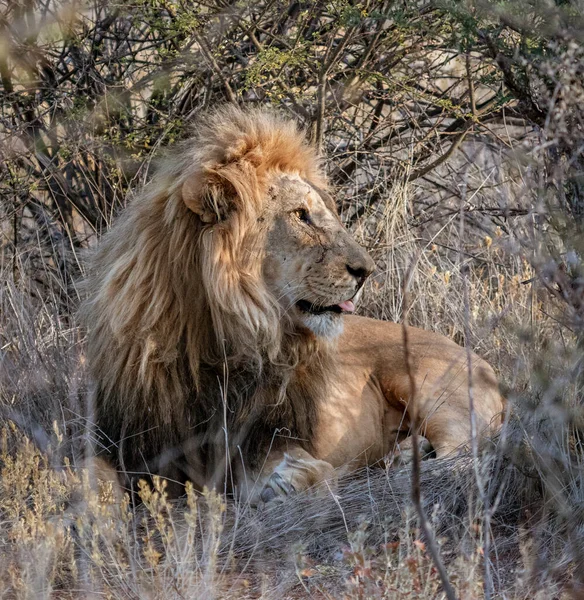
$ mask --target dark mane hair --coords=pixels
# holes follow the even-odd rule
[[[251,463],[269,444],[276,429],[285,428],[298,439],[311,439],[327,358],[312,334],[291,335],[290,323],[264,285],[261,266],[266,227],[258,218],[265,202],[267,177],[275,171],[296,173],[323,188],[327,187],[317,154],[294,123],[268,110],[244,110],[229,105],[206,117],[196,135],[165,160],[145,190],[129,206],[102,240],[89,263],[85,297],[80,316],[87,329],[87,361],[95,388],[95,420],[119,466],[128,472],[157,473],[180,479],[179,470],[198,483],[209,482],[209,466],[216,475],[224,469],[226,452],[240,449]],[[191,201],[207,202],[210,212],[208,220],[188,208]],[[305,370],[323,372],[306,378]]]

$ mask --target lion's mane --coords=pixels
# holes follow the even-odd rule
[[[310,440],[319,392],[311,382],[323,381],[305,372],[323,367],[324,356],[303,363],[302,357],[316,342],[308,333],[304,336],[292,333],[276,302],[264,286],[262,271],[263,230],[261,225],[267,178],[275,170],[297,173],[322,188],[327,187],[316,153],[293,122],[264,110],[243,111],[231,105],[206,116],[194,136],[165,159],[144,191],[132,201],[103,239],[89,261],[85,300],[80,314],[87,329],[87,361],[94,387],[95,420],[104,446],[108,446],[119,466],[131,472],[159,472],[190,446],[190,478],[205,481],[208,476],[193,471],[192,464],[216,468],[227,428],[233,447],[258,449],[270,441],[275,429],[284,427],[294,436]],[[205,199],[218,218],[203,219],[185,204],[183,185],[188,182],[188,193]]]

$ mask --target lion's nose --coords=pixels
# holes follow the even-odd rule
[[[363,251],[362,256],[359,257],[346,264],[347,271],[356,279],[359,287],[361,287],[368,276],[372,273],[375,268],[375,263],[368,254]]]

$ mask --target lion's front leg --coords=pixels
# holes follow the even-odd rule
[[[326,482],[325,490],[337,491],[338,476],[334,468],[330,463],[315,458],[302,448],[294,447],[283,451],[271,453],[269,457],[258,476],[252,482],[242,485],[242,495],[253,505],[257,505],[286,497]]]

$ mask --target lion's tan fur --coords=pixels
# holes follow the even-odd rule
[[[410,328],[411,372],[407,366],[401,325],[344,315],[375,264],[339,222],[317,155],[294,124],[270,112],[227,107],[216,112],[199,131],[164,163],[142,195],[135,199],[102,241],[91,262],[82,314],[88,329],[87,359],[95,387],[95,421],[115,462],[130,474],[152,472],[202,485],[219,485],[233,468],[235,483],[252,501],[333,478],[338,467],[356,468],[382,461],[416,427],[426,436],[438,456],[445,456],[470,439],[469,390],[472,386],[477,432],[489,431],[503,407],[493,370],[476,356],[469,362],[466,351],[442,336]],[[418,402],[418,423],[410,421],[410,402]]]
[[[263,284],[260,249],[263,232],[258,222],[265,196],[266,177],[275,170],[299,174],[325,188],[326,184],[317,155],[293,123],[267,111],[245,111],[230,106],[215,113],[180,150],[163,162],[146,190],[132,202],[111,231],[105,235],[90,263],[86,300],[81,313],[88,330],[87,358],[96,387],[96,408],[98,424],[114,442],[150,429],[148,439],[157,453],[180,443],[182,424],[193,426],[188,405],[203,401],[201,366],[231,368],[246,363],[240,386],[257,385],[252,379],[261,373],[269,386],[279,384],[292,363],[297,362],[298,343],[286,344],[286,324]],[[231,218],[214,225],[206,223],[187,207],[190,198],[183,198],[182,188],[188,180],[190,195],[205,197],[215,203],[215,210],[232,210]],[[231,186],[234,192],[224,199],[226,186]],[[237,374],[225,372],[225,378],[237,378]]]

